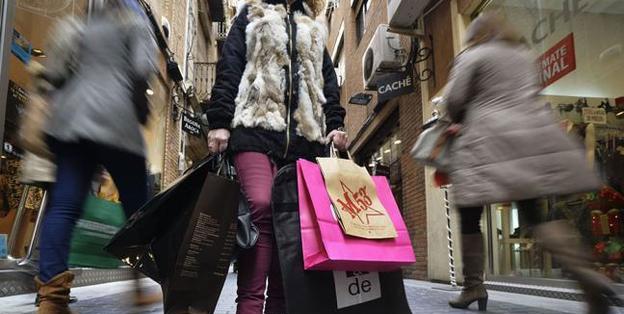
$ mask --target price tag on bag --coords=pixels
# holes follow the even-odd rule
[[[334,271],[333,273],[336,291],[337,304],[337,308],[340,309],[371,301],[381,298],[381,286],[379,277],[379,273],[375,272]]]

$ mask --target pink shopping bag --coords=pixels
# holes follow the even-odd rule
[[[386,209],[396,229],[398,235],[395,239],[373,240],[353,237],[345,235],[333,211],[330,199],[326,190],[321,170],[317,164],[304,160],[298,160],[297,165],[299,206],[304,266],[305,270],[370,271],[391,271],[415,262],[415,257],[409,234],[393,196],[388,182],[385,177],[373,177],[379,199]]]

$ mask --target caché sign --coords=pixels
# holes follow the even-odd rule
[[[378,86],[378,103],[384,103],[393,98],[407,94],[415,92],[414,79],[411,71],[405,71],[403,72],[387,74],[379,81]]]

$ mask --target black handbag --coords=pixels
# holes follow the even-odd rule
[[[241,191],[241,194],[239,198],[239,202],[237,220],[237,228],[236,241],[238,249],[246,250],[254,247],[259,237],[259,231],[255,224],[253,223],[250,208],[246,198]],[[232,164],[226,156],[221,155],[217,160],[223,160],[224,175],[234,180],[236,176],[235,170]]]
[[[247,201],[245,197],[241,195],[238,208],[237,227],[237,232],[236,239],[238,248],[243,249],[249,249],[255,246],[259,236],[259,230],[252,221],[250,209]]]

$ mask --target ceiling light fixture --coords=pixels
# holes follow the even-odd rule
[[[37,48],[33,48],[31,51],[31,55],[35,57],[39,57],[43,58],[47,57],[45,53],[42,49]]]

